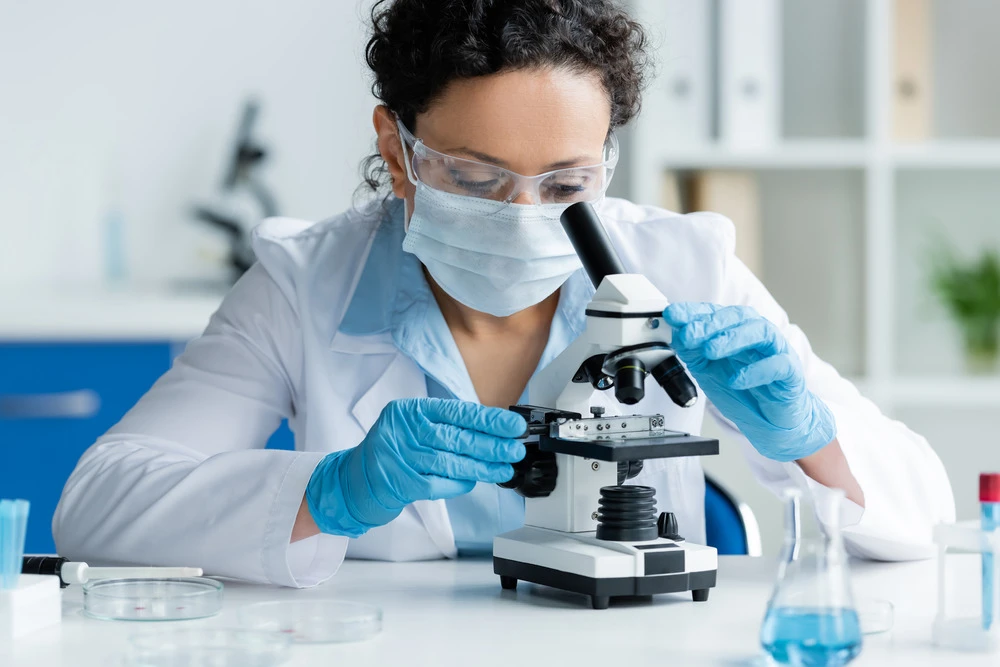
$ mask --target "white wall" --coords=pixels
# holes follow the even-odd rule
[[[358,182],[358,163],[371,147],[371,95],[362,57],[368,24],[357,0],[230,0],[153,2],[42,0],[30,2],[0,1],[0,286],[26,282],[100,279],[102,251],[101,219],[114,196],[112,183],[119,179],[131,273],[139,282],[205,275],[209,262],[197,252],[218,246],[218,236],[192,221],[188,210],[196,199],[211,194],[220,180],[243,100],[252,93],[262,102],[258,136],[272,150],[265,181],[274,189],[284,214],[313,220],[345,209]]]

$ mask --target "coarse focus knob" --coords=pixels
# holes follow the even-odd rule
[[[540,451],[537,443],[525,443],[526,455],[522,460],[513,464],[514,474],[510,481],[497,484],[502,488],[512,489],[524,497],[529,498],[547,497],[555,489],[558,471],[554,453]]]

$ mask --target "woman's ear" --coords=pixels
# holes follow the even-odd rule
[[[377,135],[377,142],[378,150],[387,166],[388,172],[392,180],[392,192],[398,199],[405,199],[408,181],[405,163],[405,157],[394,114],[384,105],[377,105],[373,113],[373,122]]]

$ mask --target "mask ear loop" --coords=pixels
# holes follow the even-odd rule
[[[408,154],[406,142],[406,138],[409,134],[397,116],[396,121],[398,134],[404,159],[404,165],[408,179],[414,186],[418,186],[418,181],[412,168],[411,158]],[[405,197],[403,198],[404,206],[404,232],[408,232],[409,221],[411,214],[408,203]]]
[[[404,164],[406,171],[408,180],[416,187],[418,181],[412,169],[411,159],[407,150],[407,139],[411,139],[415,143],[418,141],[409,133],[397,117],[396,123],[404,159]]]

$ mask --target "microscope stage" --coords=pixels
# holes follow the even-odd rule
[[[666,429],[664,415],[628,415],[581,417],[580,413],[536,406],[519,404],[510,407],[529,421],[529,435],[537,438],[539,451],[555,453],[611,462],[694,456],[717,455],[719,451],[719,440]]]
[[[694,456],[717,455],[719,451],[719,440],[670,431],[661,431],[644,437],[599,435],[567,436],[555,437],[551,435],[540,435],[538,441],[540,451],[566,454],[591,459],[610,462]]]
[[[598,540],[594,532],[570,533],[528,526],[495,537],[494,542],[494,572],[500,576],[504,588],[514,588],[518,579],[590,595],[595,609],[605,608],[610,597],[651,595],[662,593],[693,591],[696,600],[706,600],[708,589],[715,586],[718,560],[716,548],[681,541],[677,542],[663,538],[645,542],[622,542]]]

